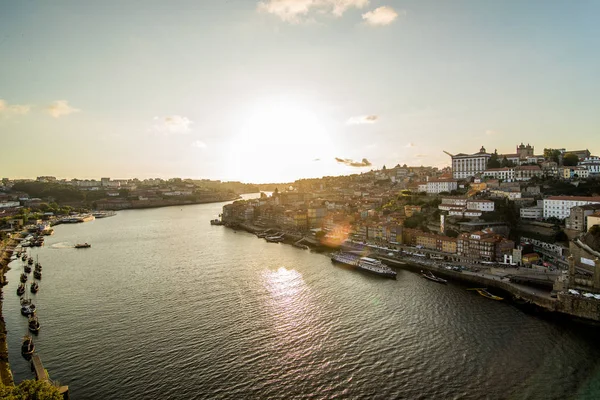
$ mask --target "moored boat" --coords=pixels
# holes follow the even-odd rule
[[[27,254],[25,253],[23,253],[21,257],[22,262],[23,261],[26,261],[27,259]]]
[[[21,353],[24,355],[30,355],[34,353],[35,347],[33,340],[33,339],[30,335],[26,335],[23,339],[21,349]]]
[[[24,267],[24,272],[26,273],[30,273],[32,270],[31,266],[27,264]]]
[[[477,288],[473,289],[469,289],[477,291],[477,293],[484,297],[494,300],[500,301],[504,299],[503,298],[492,294],[489,292],[488,292],[486,288]]]
[[[40,328],[40,324],[36,315],[30,315],[28,321],[28,328],[30,332],[38,334],[37,333],[39,332]]]
[[[27,304],[21,306],[21,314],[25,316],[29,316],[35,313],[36,309],[36,305],[30,302],[31,303]]]
[[[27,263],[28,265],[32,265],[34,261],[32,257],[30,256],[27,261]]]
[[[352,253],[342,252],[332,253],[331,258],[333,262],[335,262],[351,266],[364,271],[383,276],[395,279],[397,275],[395,271],[390,268],[379,260],[372,258],[359,256]]]
[[[30,291],[33,293],[37,293],[39,289],[39,286],[37,282],[32,282],[30,286]]]
[[[447,280],[444,279],[436,276],[432,273],[428,271],[426,272],[425,273],[422,269],[421,271],[421,275],[425,278],[432,281],[445,284],[446,282],[447,284]]]
[[[20,296],[24,294],[25,290],[25,285],[22,283],[20,283],[16,291],[17,295]]]
[[[27,281],[28,277],[26,273],[22,273],[20,276],[20,281],[24,283],[25,282]]]
[[[42,279],[42,275],[41,271],[35,270],[34,269],[33,275],[35,279]]]
[[[223,222],[219,219],[212,219],[211,221],[210,219],[210,224],[213,225],[223,225]]]
[[[90,248],[91,246],[91,244],[89,244],[86,242],[87,243],[80,244],[76,244],[74,247],[78,249],[81,248]]]

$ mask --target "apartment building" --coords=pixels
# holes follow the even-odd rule
[[[568,217],[572,208],[577,206],[581,206],[589,204],[600,204],[600,196],[593,197],[589,196],[552,196],[545,199],[543,205],[543,213],[544,218],[554,217],[560,219],[564,219]]]

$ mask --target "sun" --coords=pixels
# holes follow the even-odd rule
[[[238,176],[241,180],[257,182],[290,181],[294,177],[304,176],[308,169],[313,168],[314,160],[330,156],[332,149],[330,137],[317,115],[308,108],[283,102],[279,102],[261,106],[252,111],[244,122],[238,134],[234,136],[230,145],[231,150],[229,163],[231,176]]]

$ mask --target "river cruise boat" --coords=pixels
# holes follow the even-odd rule
[[[448,281],[444,279],[436,276],[432,273],[428,271],[425,271],[421,270],[421,275],[425,278],[432,281],[444,284],[448,283],[446,282]]]
[[[364,271],[391,278],[396,279],[396,272],[380,261],[376,259],[367,257],[361,257],[352,253],[340,252],[331,254],[331,261],[351,266]]]

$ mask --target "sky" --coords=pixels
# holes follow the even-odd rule
[[[521,142],[535,146],[537,155],[546,147],[600,152],[600,30],[598,1],[510,1],[290,0],[102,1],[0,1],[0,177],[25,178],[48,175],[64,178],[201,178],[257,182],[287,182],[302,178],[358,173],[396,164],[450,166],[450,157],[442,152],[475,154],[483,144],[489,152],[512,153]]]

